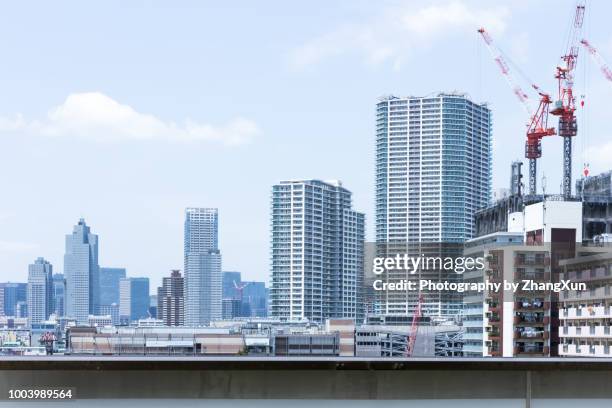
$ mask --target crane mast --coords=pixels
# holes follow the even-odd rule
[[[577,63],[579,50],[578,41],[579,35],[582,29],[584,19],[585,7],[584,3],[579,3],[576,7],[573,23],[565,53],[561,58],[564,63],[557,67],[555,77],[558,82],[558,93],[559,97],[550,113],[551,114],[559,117],[558,131],[563,140],[563,176],[562,193],[564,198],[567,199],[571,197],[572,145],[572,137],[577,136],[577,122],[575,114],[575,99],[573,91],[574,79],[574,71]]]

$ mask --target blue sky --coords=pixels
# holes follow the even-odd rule
[[[554,68],[562,51],[574,1],[503,2],[454,0],[446,1],[385,1],[285,2],[280,1],[186,2],[4,2],[0,13],[0,280],[25,281],[28,263],[42,255],[62,272],[64,237],[82,216],[100,236],[100,263],[104,266],[124,266],[130,276],[150,276],[154,288],[171,268],[182,268],[183,211],[186,206],[219,207],[224,270],[240,270],[247,279],[268,280],[269,202],[271,185],[283,179],[307,178],[340,179],[354,194],[354,208],[366,212],[369,232],[373,226],[374,107],[377,97],[384,94],[419,95],[455,90],[468,93],[474,100],[489,102],[494,114],[494,187],[506,187],[510,160],[523,157],[525,113],[494,65],[475,29],[484,24],[502,49],[536,82],[552,93]],[[578,113],[581,132],[575,143],[575,177],[580,173],[586,146],[593,173],[612,168],[609,113],[612,87],[583,52],[576,75],[577,94],[586,94],[585,112]],[[612,62],[612,35],[608,20],[612,7],[607,1],[590,1],[584,33]],[[558,192],[561,168],[561,139],[545,139],[542,166],[550,192]]]

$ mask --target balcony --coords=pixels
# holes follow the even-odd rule
[[[612,331],[610,326],[564,326],[559,328],[559,337],[578,338],[612,338]]]
[[[558,351],[560,356],[587,357],[611,357],[610,349],[610,345],[587,345],[565,344],[559,344]]]
[[[549,338],[549,332],[540,330],[538,331],[527,330],[523,331],[514,331],[514,340],[521,341],[521,340],[526,341],[543,341]]]
[[[531,312],[542,312],[550,309],[550,302],[536,301],[520,301],[515,303],[514,307],[516,311]]]
[[[561,309],[559,315],[560,319],[589,319],[608,318],[612,317],[612,306],[591,306],[589,307],[572,307]]]
[[[607,287],[600,287],[592,290],[576,291],[573,290],[569,291],[562,291],[560,294],[560,300],[584,300],[595,299],[599,300],[608,299],[612,299],[612,290],[609,286]]]
[[[513,351],[514,356],[523,356],[527,357],[532,356],[548,356],[550,350],[548,346],[543,346],[543,343],[537,343],[539,344],[527,345],[518,345],[514,347]]]

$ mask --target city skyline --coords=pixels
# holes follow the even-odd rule
[[[0,104],[0,171],[7,198],[0,207],[0,275],[7,281],[25,281],[29,262],[42,255],[61,271],[62,231],[83,216],[103,238],[99,255],[104,264],[124,266],[133,276],[147,275],[156,282],[181,263],[182,209],[187,206],[217,207],[221,211],[220,242],[227,270],[241,270],[247,279],[268,281],[268,187],[281,179],[342,179],[354,193],[355,205],[374,221],[374,184],[372,177],[374,136],[372,103],[382,94],[423,95],[455,90],[466,92],[477,102],[489,101],[494,114],[493,187],[506,187],[511,160],[524,156],[524,113],[490,59],[475,29],[486,25],[498,44],[540,85],[553,91],[553,67],[562,51],[563,32],[552,32],[535,23],[542,14],[555,21],[566,21],[573,3],[551,8],[550,1],[528,6],[507,2],[443,1],[418,4],[340,2],[326,7],[330,14],[322,18],[314,7],[272,3],[255,8],[247,3],[237,8],[186,3],[184,7],[119,8],[119,3],[109,3],[84,14],[80,4],[46,5],[24,26],[11,16],[25,12],[24,5],[8,5],[0,27],[0,34],[13,41],[0,47],[6,57],[0,82],[4,94]],[[577,78],[578,94],[585,93],[587,114],[579,116],[574,179],[582,167],[581,149],[591,147],[591,173],[605,171],[608,132],[605,105],[611,89],[585,53],[581,53]],[[612,54],[612,37],[603,29],[610,4],[589,4],[586,34],[609,61]],[[549,191],[558,191],[561,153],[560,138],[545,139],[540,176],[546,173]],[[220,25],[229,18],[253,34],[247,38]],[[124,246],[124,231],[139,231],[142,238]],[[530,45],[543,36],[551,40],[545,51]],[[160,34],[157,28],[179,20],[182,26]],[[119,15],[114,31],[108,32],[105,22]],[[138,34],[133,33],[133,20],[143,21]],[[588,70],[588,88],[583,85],[583,68]],[[368,239],[374,239],[372,221],[368,225]],[[249,197],[249,209],[245,212],[244,197]],[[96,119],[84,124],[83,115]],[[344,150],[348,153],[339,158],[335,152]],[[127,122],[116,119],[126,112]]]

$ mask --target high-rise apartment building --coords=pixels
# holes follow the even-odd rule
[[[164,277],[162,281],[162,286],[157,289],[157,318],[164,321],[164,324],[168,326],[184,326],[184,279],[179,270],[172,270],[170,277]]]
[[[34,263],[29,265],[28,270],[28,284],[27,297],[29,320],[29,325],[38,324],[47,320],[52,311],[53,303],[53,296],[52,265],[43,258],[39,257]]]
[[[185,212],[184,238],[185,304],[185,324],[191,326],[207,325],[211,320],[222,319],[222,286],[221,255],[218,245],[218,210],[214,208],[187,208]]]
[[[126,277],[126,269],[122,268],[100,267],[100,305],[108,306],[114,303],[119,304],[119,283],[121,279]]]
[[[89,314],[95,315],[99,304],[99,275],[98,252],[98,236],[92,233],[84,219],[80,219],[77,225],[75,225],[71,234],[66,235],[66,246],[64,258],[64,273],[66,281],[66,316],[77,320],[78,324],[87,324]]]
[[[139,277],[132,277],[128,278],[122,278],[120,281],[120,293],[119,312],[121,321],[127,323],[143,319],[148,317],[148,311],[150,302],[149,295],[149,278]]]
[[[380,98],[376,106],[376,243],[380,245],[406,244],[420,252],[419,245],[460,244],[474,236],[473,216],[477,210],[486,207],[491,198],[491,112],[486,105],[473,103],[466,95],[441,93],[435,96],[419,97],[403,97],[389,96]],[[412,314],[418,297],[399,291],[395,293],[385,293],[383,298],[378,299],[375,309],[378,313],[391,314]],[[425,294],[424,312],[429,315],[455,314],[454,299],[446,299],[444,294]],[[440,279],[439,272],[432,272],[418,277],[426,279]],[[391,279],[406,279],[405,274]]]
[[[306,318],[320,322],[328,318],[361,318],[363,314],[363,303],[364,215],[351,209],[351,192],[343,187],[339,181],[299,180],[295,181],[285,181],[273,186],[272,197],[271,236],[272,264],[271,268],[272,282],[270,298],[272,316],[287,319],[297,319]]]

